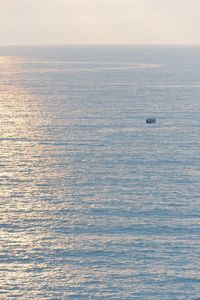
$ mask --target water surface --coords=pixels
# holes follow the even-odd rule
[[[69,299],[197,299],[200,294],[200,243],[199,239],[200,219],[200,106],[199,102],[200,88],[200,47],[141,47],[65,46],[59,47],[1,47],[0,52],[0,257],[0,299],[38,299],[42,300]],[[145,120],[150,115],[156,116],[157,124],[146,125]]]

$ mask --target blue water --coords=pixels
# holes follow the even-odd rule
[[[0,47],[0,299],[38,299],[42,300],[71,299],[120,299],[160,299],[164,300],[181,299],[200,299],[200,70],[200,47],[67,46],[53,47]],[[156,124],[146,124],[145,119],[150,116],[156,116]]]

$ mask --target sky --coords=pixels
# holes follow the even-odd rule
[[[101,44],[124,43],[133,44],[137,43],[142,44],[200,44],[200,0],[0,0],[0,44],[75,44]]]

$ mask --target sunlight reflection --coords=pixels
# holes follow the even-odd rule
[[[45,230],[41,230],[41,221],[44,229],[49,227],[53,217],[48,215],[53,210],[51,200],[54,201],[58,196],[58,192],[53,190],[51,185],[57,175],[54,171],[52,166],[55,161],[44,150],[48,147],[39,142],[41,135],[45,139],[46,134],[40,126],[43,120],[42,110],[37,101],[20,85],[20,76],[16,77],[12,75],[20,71],[19,59],[4,57],[0,57],[0,68],[4,75],[4,80],[0,86],[0,193],[1,225],[0,245],[1,263],[0,281],[1,279],[1,299],[7,299],[11,297],[22,297],[21,293],[17,291],[17,287],[23,289],[31,284],[32,289],[38,290],[38,275],[43,280],[44,284],[54,276],[50,273],[57,271],[48,270],[45,256],[39,263],[40,251],[46,250],[47,257],[52,238]],[[44,298],[39,290],[37,296],[41,295],[41,299],[49,299],[45,295]],[[32,277],[31,269],[34,269],[35,278]],[[27,291],[27,299],[31,295]],[[36,297],[37,293],[31,296]]]

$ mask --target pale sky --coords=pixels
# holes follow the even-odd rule
[[[173,43],[177,44],[184,43],[200,43],[200,0],[0,0],[0,43],[11,44],[61,44],[84,43],[121,43],[164,44]]]

